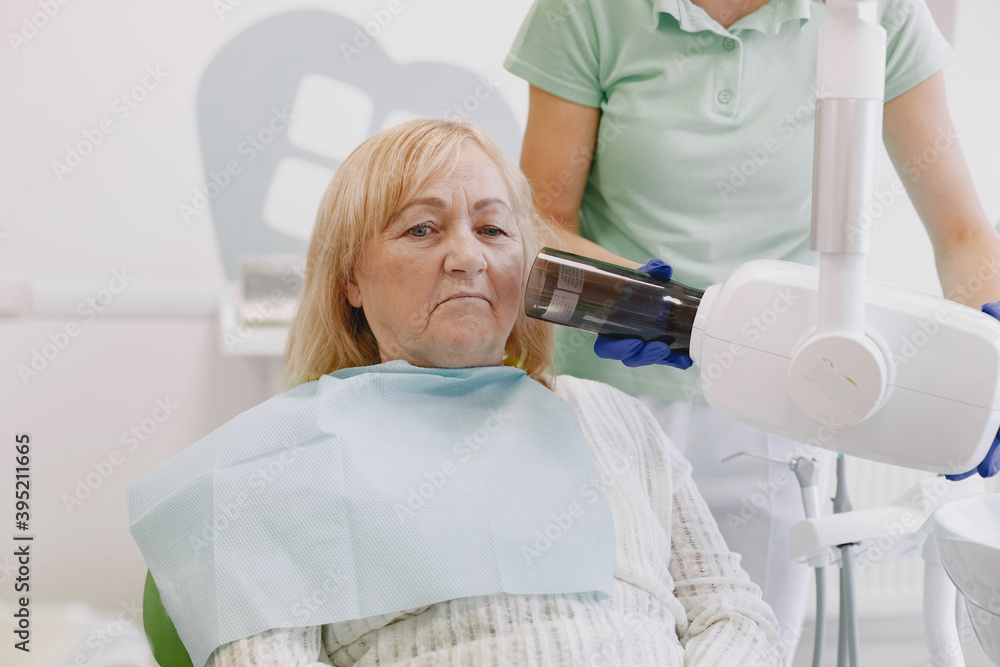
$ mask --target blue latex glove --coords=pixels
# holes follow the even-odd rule
[[[647,343],[637,338],[617,339],[598,334],[594,347],[595,354],[602,358],[620,360],[625,366],[635,367],[653,364],[666,365],[685,370],[693,365],[693,360],[687,355],[672,352],[666,343],[656,341]],[[638,269],[652,276],[670,281],[672,275],[672,267],[662,260],[654,258]]]
[[[1000,469],[1000,449],[998,449],[998,443],[1000,443],[1000,433],[997,434],[984,460],[974,469],[965,473],[953,475],[945,475],[946,479],[956,481],[964,479],[978,472],[983,478],[995,475]],[[981,310],[995,318],[1000,320],[1000,302],[993,302],[983,305]]]

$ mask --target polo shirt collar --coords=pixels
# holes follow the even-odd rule
[[[729,31],[751,29],[767,34],[777,34],[782,24],[790,20],[800,19],[800,26],[810,19],[810,5],[812,0],[771,0],[768,3],[749,15],[742,18],[729,27]],[[654,26],[658,23],[661,13],[667,13],[674,17],[683,31],[692,33],[706,30],[718,32],[722,27],[709,16],[705,10],[688,0],[654,0]]]

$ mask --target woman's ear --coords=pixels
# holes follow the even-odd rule
[[[346,291],[349,303],[356,308],[362,308],[362,297],[360,288],[352,276],[348,280],[346,286]]]

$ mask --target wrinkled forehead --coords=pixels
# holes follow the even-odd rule
[[[475,211],[495,210],[504,212],[516,220],[513,192],[498,165],[472,139],[467,139],[449,155],[444,155],[424,174],[415,174],[408,186],[403,189],[394,209],[383,225],[383,229],[389,225],[405,211],[421,208],[445,208],[450,207],[456,194],[464,198],[470,210]]]

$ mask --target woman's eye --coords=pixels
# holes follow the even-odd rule
[[[498,237],[502,235],[506,235],[506,232],[501,228],[493,226],[485,227],[484,231],[487,236]]]
[[[416,225],[408,229],[407,232],[413,236],[419,238],[423,238],[427,236],[430,230],[430,225],[424,223]]]

